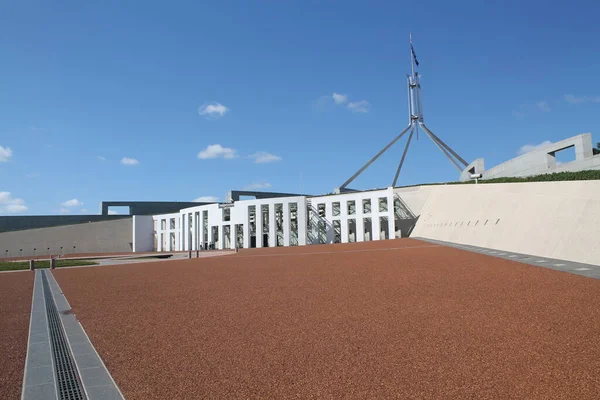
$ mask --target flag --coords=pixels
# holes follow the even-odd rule
[[[414,59],[416,65],[419,66],[419,62],[418,61],[413,47],[412,40],[411,38],[410,46],[411,48],[411,52]]]

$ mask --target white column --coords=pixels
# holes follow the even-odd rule
[[[326,232],[326,238],[327,236],[326,243],[330,244],[334,242],[334,238],[333,215],[332,202],[333,201],[329,200],[325,203],[325,210]]]
[[[348,207],[347,200],[342,200],[344,201],[340,201],[340,212],[341,234],[341,243],[348,243],[348,235],[349,231],[348,226],[348,221],[349,217],[348,212]]]
[[[302,200],[298,201],[297,205],[298,231],[298,244],[299,246],[307,244],[306,239],[307,234],[306,215],[306,198],[302,198]]]
[[[221,250],[225,249],[224,248],[224,225],[219,224],[218,227],[218,244],[217,248]]]
[[[179,235],[180,239],[180,245],[179,249],[182,251],[185,251],[185,247],[186,237],[185,232],[186,218],[187,214],[182,214],[184,215],[180,215]]]
[[[244,217],[242,218],[243,224],[243,247],[245,248],[249,248],[250,246],[250,219],[249,206],[245,206],[242,214],[243,214]]]
[[[256,203],[256,217],[255,215],[256,222],[256,248],[262,248],[263,242],[263,228],[262,219],[263,221],[262,211],[260,203]]]
[[[283,215],[283,245],[287,247],[288,246],[290,246],[291,229],[290,216],[290,209],[289,202],[284,202],[282,211]]]
[[[388,229],[389,239],[395,239],[395,221],[394,204],[394,200],[393,189],[389,187],[388,192],[388,210],[387,215],[388,213]]]
[[[381,236],[380,220],[381,214],[378,212],[372,214],[372,240],[379,240],[381,239],[380,234]]]
[[[196,215],[198,214],[195,212],[193,212],[192,217],[192,245],[191,249],[195,251],[195,250],[199,249],[197,247],[197,235],[198,225]]]
[[[269,204],[269,247],[276,247],[277,239],[276,217],[275,212],[275,204]]]
[[[185,247],[185,251],[190,250],[190,230],[189,213],[185,213],[184,216],[185,226],[184,224],[185,230],[184,228]]]
[[[203,211],[200,211],[199,219],[198,223],[199,227],[198,233],[199,237],[199,243],[200,249],[203,249],[203,243],[205,242],[203,220]]]
[[[364,219],[363,208],[362,199],[357,196],[355,204],[356,204],[356,242],[363,242],[364,240],[364,224],[363,217]]]

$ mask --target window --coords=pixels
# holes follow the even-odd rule
[[[222,209],[222,217],[224,222],[229,222],[230,220],[231,209],[228,207],[226,207]]]
[[[347,202],[347,211],[348,215],[354,215],[356,210],[355,201],[353,200]]]
[[[371,199],[363,199],[362,201],[363,213],[366,214],[372,213],[371,212]]]
[[[379,212],[384,212],[388,211],[388,201],[387,197],[381,197],[383,198],[379,198]]]
[[[175,218],[171,218],[170,221],[170,229],[175,229],[176,226],[174,225],[176,225],[175,220],[176,222]]]
[[[340,216],[340,202],[334,202],[332,205],[332,215],[335,216]]]
[[[162,219],[161,222],[161,230],[166,230],[166,219]]]
[[[339,220],[335,220],[333,221],[334,237],[334,243],[341,243],[341,221]]]
[[[323,203],[317,205],[318,215],[319,217],[324,218],[325,216],[325,204]]]

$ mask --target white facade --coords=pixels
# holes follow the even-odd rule
[[[245,200],[224,204],[213,204],[183,209],[178,213],[153,216],[154,224],[154,239],[156,251],[180,251],[210,249],[225,249],[288,246],[325,243],[343,243],[359,241],[381,240],[395,237],[395,223],[394,190],[389,188],[380,190],[311,197],[300,196]],[[256,232],[263,232],[262,238]]]

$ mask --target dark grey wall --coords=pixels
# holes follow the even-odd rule
[[[281,193],[273,192],[246,191],[242,190],[234,190],[229,192],[229,196],[231,200],[235,201],[239,201],[241,196],[255,197],[257,199],[263,199],[285,197],[307,196],[308,195],[300,194]]]
[[[131,217],[127,215],[45,215],[43,216],[0,216],[0,232],[5,232],[32,229],[68,225],[93,222],[117,220]]]
[[[171,213],[178,212],[182,209],[212,203],[200,202],[156,202],[134,201],[103,201],[101,204],[101,211],[102,215],[107,215],[110,206],[119,207],[130,207],[129,215],[150,215]]]
[[[0,233],[0,258],[11,257],[57,254],[61,253],[61,246],[63,254],[76,253],[131,252],[133,231],[132,221],[133,217],[127,217],[114,220],[52,227]]]

